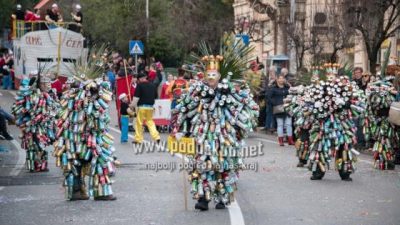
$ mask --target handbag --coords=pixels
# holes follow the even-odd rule
[[[392,102],[390,107],[388,119],[389,122],[397,126],[400,126],[400,102]]]
[[[273,114],[280,114],[285,112],[284,107],[284,105],[282,104],[280,105],[273,106]]]

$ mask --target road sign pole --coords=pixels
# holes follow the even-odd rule
[[[138,56],[139,55],[135,54],[135,71],[137,75],[138,73]]]

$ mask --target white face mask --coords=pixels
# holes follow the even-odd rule
[[[221,75],[217,72],[219,71],[208,71],[207,74],[207,80],[219,80],[220,76]]]

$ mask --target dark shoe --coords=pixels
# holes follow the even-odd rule
[[[297,167],[304,167],[304,163],[300,162],[297,164]]]
[[[219,203],[214,207],[217,209],[225,209],[226,208],[225,204],[221,203]]]
[[[107,195],[109,196],[102,196],[94,197],[94,200],[99,201],[112,201],[117,199],[116,197],[112,195]]]
[[[13,137],[7,133],[3,133],[2,137],[3,136],[6,140],[13,140]]]
[[[394,170],[395,169],[395,165],[394,161],[388,161],[387,164],[387,170]]]
[[[314,176],[314,175],[310,177],[310,180],[322,180],[322,177],[318,176]]]
[[[287,138],[289,146],[290,145],[295,145],[295,143],[293,139],[293,136],[288,136]]]
[[[278,137],[278,141],[280,146],[284,146],[284,141],[283,137]]]
[[[195,205],[195,209],[200,209],[198,210],[204,211],[208,210],[208,202],[204,199],[200,198],[202,199],[199,199],[197,203]]]
[[[160,143],[160,139],[156,140],[156,143],[159,144]]]
[[[80,191],[76,191],[78,192],[74,192],[72,195],[71,199],[68,200],[72,201],[85,200],[87,200],[90,198],[86,195],[87,196],[82,196]]]
[[[134,141],[132,141],[132,144],[137,145],[137,144],[141,144],[141,143]]]
[[[352,181],[352,178],[350,177],[346,177],[348,178],[342,178],[342,181]]]

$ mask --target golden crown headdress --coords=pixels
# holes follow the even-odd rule
[[[338,71],[340,67],[340,64],[336,63],[326,63],[322,66],[324,66],[327,73],[338,74]]]
[[[212,55],[210,55],[202,57],[202,61],[206,63],[206,70],[209,71],[219,71],[220,67],[220,63],[223,59],[223,56],[217,55],[216,56]]]

